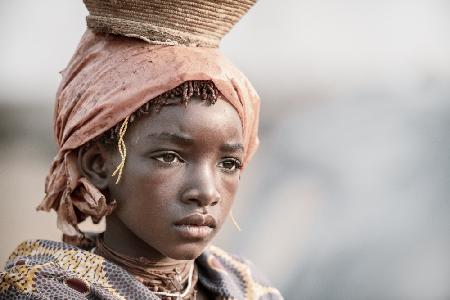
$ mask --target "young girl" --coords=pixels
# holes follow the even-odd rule
[[[203,37],[196,42],[194,35],[188,38],[188,46],[178,44],[185,36],[181,34],[174,45],[157,45],[154,35],[130,34],[123,24],[98,12],[85,1],[92,14],[87,18],[90,29],[84,35],[73,58],[62,74],[63,79],[57,94],[54,128],[59,148],[46,182],[46,195],[38,210],[57,210],[58,226],[64,233],[63,242],[36,240],[23,242],[11,255],[0,278],[0,299],[282,299],[280,293],[259,276],[248,261],[233,256],[209,244],[229,215],[241,174],[258,145],[257,135],[259,99],[248,80],[214,47],[192,47],[192,43],[201,44],[208,40]],[[106,215],[106,231],[95,237],[89,237],[78,228],[78,224],[90,216],[97,223]],[[106,28],[110,32],[141,37],[144,41],[118,35],[99,33]]]

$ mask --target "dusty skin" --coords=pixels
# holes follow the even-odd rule
[[[189,105],[170,105],[163,107],[161,111],[144,117],[131,125],[126,134],[127,158],[122,177],[118,185],[111,175],[120,160],[119,153],[98,142],[87,149],[79,152],[79,167],[84,175],[99,188],[103,191],[109,201],[116,200],[118,204],[112,215],[107,217],[107,226],[104,236],[106,244],[116,251],[132,257],[142,257],[163,262],[169,262],[174,259],[181,260],[192,260],[199,256],[218,231],[227,217],[237,191],[244,150],[242,144],[242,127],[238,114],[228,102],[220,99],[213,105],[209,105],[195,98]],[[210,219],[209,226],[194,226],[196,215]],[[204,289],[198,291],[205,296]],[[192,225],[179,225],[184,222]]]

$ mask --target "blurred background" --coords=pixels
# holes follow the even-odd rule
[[[221,48],[252,81],[262,98],[259,151],[244,175],[233,213],[244,230],[238,233],[229,222],[215,242],[227,250],[250,258],[282,292],[287,299],[323,299],[450,300],[450,2],[446,0],[283,0],[264,0],[259,2],[222,42]],[[67,64],[85,28],[84,18],[87,13],[81,1],[40,0],[0,0],[0,193],[0,262],[4,263],[10,253],[21,240],[32,238],[60,239],[54,213],[36,213],[34,209],[43,195],[44,180],[55,151],[52,126],[54,96],[60,79],[58,72]]]

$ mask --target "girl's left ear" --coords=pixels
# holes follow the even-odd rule
[[[90,145],[86,147],[81,147],[78,152],[77,165],[82,175],[98,188],[100,190],[105,190],[108,186],[108,175],[107,160],[109,155],[106,149],[97,143],[99,142],[95,142]]]

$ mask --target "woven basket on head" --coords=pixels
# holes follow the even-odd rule
[[[220,41],[250,8],[255,4],[256,0],[83,0],[89,12],[87,19],[87,24],[93,31],[110,33],[139,38],[154,44],[179,45],[206,47],[218,47]]]

